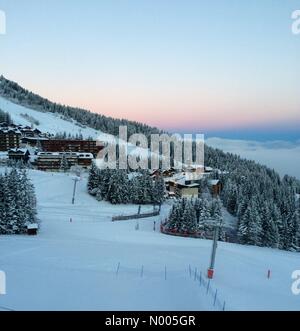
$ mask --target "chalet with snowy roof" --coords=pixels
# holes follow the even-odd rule
[[[199,195],[199,184],[189,184],[177,183],[176,186],[176,190],[178,195],[182,198],[197,198]]]
[[[23,126],[19,127],[19,131],[20,130],[23,137],[34,137],[35,135],[34,130],[30,127],[28,126],[22,127]]]
[[[185,175],[180,174],[176,177],[169,179],[165,181],[166,185],[166,188],[168,192],[170,197],[176,195],[182,197],[192,198],[193,197],[198,197],[199,193],[199,183],[192,183],[191,181],[187,181]]]
[[[172,177],[179,171],[174,168],[170,168],[170,169],[163,170],[159,169],[156,169],[151,172],[150,176],[154,178],[160,175],[166,178]]]
[[[212,194],[215,196],[219,196],[221,194],[222,188],[222,184],[220,180],[216,179],[212,179],[211,181],[210,179],[208,183],[211,189]]]
[[[28,149],[16,148],[12,149],[11,148],[8,152],[8,158],[11,160],[17,161],[21,161],[25,163],[27,163],[28,162],[30,157],[30,153]]]

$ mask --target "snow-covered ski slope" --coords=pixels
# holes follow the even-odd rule
[[[92,137],[92,138],[101,142],[110,142],[115,140],[114,136],[91,128],[78,125],[77,121],[70,120],[70,121],[63,119],[60,115],[49,112],[41,112],[18,105],[0,96],[0,109],[9,113],[14,123],[18,125],[26,125],[31,126],[32,122],[22,115],[27,114],[31,118],[39,122],[39,124],[33,126],[36,127],[44,133],[56,134],[57,133],[65,133],[74,135],[78,134],[82,134],[83,138],[86,139]],[[141,157],[148,157],[149,153],[149,150],[134,146],[128,143],[128,152]],[[125,141],[120,140],[120,145],[125,144]]]
[[[139,230],[136,230],[136,221],[111,222],[111,217],[122,213],[129,214],[137,210],[137,205],[113,206],[105,202],[98,202],[86,193],[86,178],[79,182],[75,205],[71,204],[73,185],[72,177],[65,174],[55,174],[30,171],[30,176],[35,184],[38,200],[38,215],[42,222],[38,237],[16,236],[0,236],[0,270],[5,271],[7,278],[7,294],[0,297],[0,309],[27,310],[192,310],[214,310],[212,297],[189,276],[189,265],[205,274],[209,263],[212,242],[208,240],[190,239],[167,236],[160,233],[158,227],[153,231],[154,220],[158,224],[162,216],[139,221]],[[219,243],[216,264],[216,276],[211,284],[212,288],[217,289],[220,300],[226,300],[226,310],[300,310],[300,296],[293,295],[291,289],[292,283],[291,274],[296,269],[300,269],[299,254],[264,248],[252,247],[223,243]],[[271,279],[267,279],[267,269],[272,271]],[[167,213],[169,206],[163,207],[163,214]],[[144,210],[149,210],[152,206],[144,206]]]
[[[41,112],[18,105],[0,96],[0,108],[4,111],[9,113],[12,119],[15,124],[26,125],[31,125],[30,121],[23,117],[22,115],[27,114],[39,122],[38,128],[43,132],[53,134],[66,132],[71,133],[75,135],[81,133],[84,138],[92,137],[96,138],[102,133],[90,128],[83,128],[75,124],[75,122],[63,120],[58,114],[47,112]]]

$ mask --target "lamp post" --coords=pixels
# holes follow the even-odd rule
[[[73,192],[72,203],[74,206],[75,202],[75,196],[76,192],[77,182],[80,181],[80,178],[76,176],[71,179],[74,180],[74,185]]]

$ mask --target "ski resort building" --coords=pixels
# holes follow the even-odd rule
[[[7,151],[13,148],[18,148],[20,147],[21,133],[18,128],[8,127],[2,127],[4,126],[0,127],[0,151]]]
[[[221,181],[216,179],[217,180],[210,180],[209,183],[211,190],[212,194],[215,196],[219,196],[221,194],[222,186]]]
[[[35,164],[38,170],[47,171],[57,171],[61,170],[62,166],[63,158],[65,158],[67,163],[67,167],[70,168],[73,166],[79,166],[83,168],[87,168],[91,166],[94,156],[90,153],[84,153],[62,152],[39,152],[36,159]]]
[[[45,140],[41,141],[42,148],[44,152],[59,152],[88,153],[92,153],[95,158],[99,152],[105,147],[97,141],[91,140],[85,140],[55,139],[51,139],[49,140]]]
[[[28,126],[26,126],[4,123],[0,123],[0,151],[7,151],[14,148],[18,148],[22,146],[28,145],[36,147],[38,140],[49,140],[47,134],[43,134],[38,128],[34,129]]]
[[[195,198],[199,196],[199,186],[201,186],[197,183],[191,183],[187,181],[186,181],[184,177],[180,178],[182,179],[173,180],[175,179],[167,180],[166,183],[166,188],[169,194],[169,196],[173,196],[175,195],[184,198]]]
[[[199,194],[199,184],[185,184],[177,183],[176,187],[177,193],[181,198],[198,198]]]
[[[16,148],[12,149],[11,148],[8,152],[8,158],[11,160],[17,161],[21,161],[25,163],[27,163],[28,162],[30,157],[30,153],[28,149]]]

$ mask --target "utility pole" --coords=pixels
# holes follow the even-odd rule
[[[215,224],[214,230],[213,241],[212,251],[211,256],[210,267],[209,267],[207,275],[209,279],[213,279],[214,275],[214,271],[216,256],[217,247],[218,245],[219,233],[221,226],[221,221],[220,224]]]
[[[79,177],[75,177],[73,178],[74,182],[74,186],[73,193],[72,203],[74,206],[75,202],[75,196],[76,192],[77,182],[81,180],[80,179]]]

